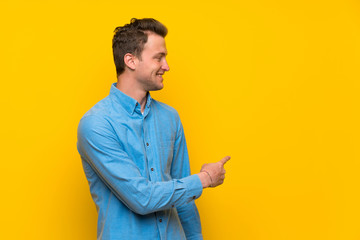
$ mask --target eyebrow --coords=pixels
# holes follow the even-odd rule
[[[154,57],[161,56],[166,56],[167,54],[167,52],[159,52],[158,54],[157,52],[154,56]]]

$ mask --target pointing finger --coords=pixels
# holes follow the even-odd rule
[[[223,165],[228,161],[230,160],[230,156],[227,156],[222,159],[220,161]]]

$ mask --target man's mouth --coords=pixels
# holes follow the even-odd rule
[[[157,73],[156,75],[162,78],[162,75],[165,73]]]

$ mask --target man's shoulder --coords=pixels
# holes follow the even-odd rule
[[[111,113],[111,107],[110,109],[111,102],[108,97],[106,97],[98,102],[85,113],[80,120],[79,126],[79,129],[84,128],[90,128],[95,129],[105,125],[108,125],[107,120]]]
[[[111,114],[111,110],[110,105],[111,107],[111,102],[109,98],[109,96],[106,97],[98,102],[85,113],[82,118],[86,118],[91,116],[99,118],[103,118],[106,116]]]

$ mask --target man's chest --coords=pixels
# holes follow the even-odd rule
[[[141,175],[153,181],[166,181],[171,179],[171,174],[170,176],[172,162],[174,153],[174,147],[177,129],[175,123],[169,119],[150,117],[145,118],[129,119],[115,118],[113,125],[113,127],[120,145],[123,149],[139,168]]]

